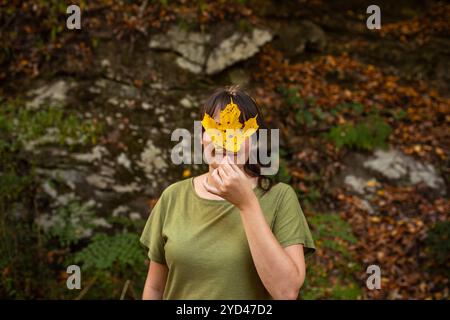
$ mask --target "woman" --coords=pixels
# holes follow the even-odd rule
[[[245,140],[240,150],[244,155],[246,163],[242,165],[223,156],[218,148],[211,148],[211,137],[203,130],[202,140],[205,156],[210,158],[208,173],[175,183],[165,189],[151,213],[141,237],[141,242],[149,248],[150,265],[143,293],[143,299],[297,299],[305,277],[305,255],[311,254],[315,249],[313,240],[295,192],[289,185],[282,183],[273,184],[270,179],[260,174],[260,164],[250,164],[248,160],[250,147],[249,138]],[[202,117],[207,114],[218,122],[220,113],[232,100],[240,110],[240,123],[256,116],[259,128],[265,128],[260,111],[256,103],[249,95],[235,88],[217,90],[206,102],[202,109]]]

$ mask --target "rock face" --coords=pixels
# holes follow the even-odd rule
[[[82,205],[89,200],[93,210],[107,217],[113,213],[135,217],[147,214],[147,199],[157,196],[172,180],[179,179],[183,173],[182,168],[170,161],[170,151],[175,144],[170,139],[172,131],[177,128],[193,128],[193,121],[199,118],[199,107],[209,92],[216,88],[216,83],[198,85],[192,82],[192,74],[213,75],[224,72],[234,84],[249,82],[249,75],[237,64],[256,55],[263,45],[271,41],[277,35],[273,44],[289,56],[294,56],[310,51],[320,51],[324,49],[327,41],[324,31],[314,23],[307,21],[292,21],[270,26],[271,31],[255,28],[245,31],[229,26],[203,32],[195,32],[173,27],[166,33],[152,36],[148,46],[156,51],[149,55],[147,46],[136,51],[124,63],[121,58],[129,54],[125,47],[104,45],[94,64],[99,68],[93,77],[81,78],[59,78],[47,83],[41,83],[25,94],[26,106],[37,111],[47,106],[57,106],[76,113],[85,120],[94,119],[104,125],[103,138],[94,145],[83,146],[75,144],[69,148],[58,146],[54,128],[50,128],[46,134],[38,139],[26,142],[25,149],[39,160],[38,172],[42,179],[42,197],[51,199],[55,206],[49,209],[48,218],[43,224],[52,224],[51,212],[61,206],[76,202]],[[372,155],[356,154],[352,155],[337,182],[338,186],[345,186],[360,198],[360,207],[372,214],[376,214],[376,207],[370,199],[385,181],[391,184],[410,185],[422,183],[435,193],[445,193],[444,182],[435,168],[428,164],[421,163],[395,149],[386,151],[376,150]],[[149,73],[152,77],[141,85],[134,83],[134,79],[148,79]],[[189,71],[181,73],[179,68]]]
[[[405,155],[399,151],[394,149],[387,150],[389,151],[376,150],[373,156],[366,160],[363,164],[364,167],[372,170],[391,180],[405,181],[410,184],[414,184],[423,183],[432,189],[434,189],[441,193],[446,191],[443,179],[438,175],[433,165],[420,163],[411,157]]]
[[[235,63],[251,57],[257,53],[260,47],[271,40],[273,36],[267,31],[254,28],[250,34],[244,34],[240,32],[235,33],[221,42],[216,48],[214,48],[208,58],[206,65],[206,74],[214,74],[221,71]]]
[[[445,184],[443,179],[432,165],[422,163],[410,157],[395,149],[384,150],[378,149],[370,156],[359,154],[353,154],[347,157],[346,163],[348,164],[342,175],[338,180],[355,193],[361,195],[368,195],[375,191],[378,184],[377,179],[386,179],[390,184],[413,185],[422,183],[435,192],[441,194],[445,194]]]
[[[95,141],[68,140],[66,144],[61,144],[59,129],[51,123],[45,133],[23,141],[24,149],[35,160],[37,172],[42,185],[37,192],[37,197],[43,205],[43,214],[37,223],[47,229],[60,224],[59,220],[54,218],[60,209],[70,206],[71,209],[84,208],[89,201],[89,210],[96,214],[82,216],[82,220],[88,222],[92,220],[103,226],[98,219],[109,218],[117,208],[128,208],[120,211],[120,215],[135,219],[148,216],[148,199],[155,197],[172,181],[181,177],[180,166],[170,162],[170,151],[174,144],[170,139],[172,131],[178,127],[190,129],[199,116],[198,110],[200,103],[204,98],[200,90],[189,90],[169,91],[165,89],[171,83],[160,81],[149,82],[142,88],[135,86],[132,79],[127,78],[118,70],[114,69],[118,62],[111,58],[111,69],[90,79],[78,79],[67,77],[44,84],[37,84],[35,88],[28,90],[25,96],[26,106],[37,113],[58,107],[76,118],[80,125],[86,121],[98,121],[103,129]],[[156,73],[153,67],[159,63],[158,56],[153,56],[147,69]],[[76,225],[80,228],[80,237],[90,236],[91,229]],[[136,69],[143,69],[142,65],[137,64]],[[122,56],[119,49],[116,56]],[[106,61],[101,55],[99,61]]]
[[[176,60],[177,65],[182,68],[196,74],[204,72],[209,75],[216,74],[236,63],[247,59],[255,55],[264,44],[272,40],[272,34],[268,31],[256,28],[248,32],[235,31],[229,36],[224,38],[217,43],[219,37],[214,34],[195,32],[188,32],[176,27],[172,27],[167,33],[154,36],[149,44],[150,48],[155,49],[171,50],[181,55]]]
[[[294,23],[284,24],[278,27],[276,31],[277,39],[274,44],[288,56],[295,56],[303,53],[306,51],[323,51],[327,42],[325,32],[317,25],[310,21],[303,21]]]
[[[67,92],[71,86],[66,81],[60,80],[53,83],[40,87],[29,92],[27,95],[34,98],[26,104],[27,107],[33,109],[40,107],[43,103],[49,102],[53,104],[57,103],[61,103],[65,102],[66,98]]]
[[[381,186],[381,182],[385,182],[392,185],[404,185],[409,186],[421,183],[430,189],[430,191],[440,195],[445,195],[446,192],[444,180],[433,166],[429,164],[422,163],[396,149],[391,149],[387,150],[377,150],[371,155],[367,155],[356,153],[350,154],[343,162],[347,165],[335,181],[335,185],[340,186],[344,186],[358,197],[358,206],[370,214],[376,214],[376,209],[372,207],[370,201],[377,191]]]
[[[176,60],[176,63],[182,68],[195,73],[200,73],[206,61],[206,47],[210,40],[210,35],[208,34],[197,32],[188,32],[176,27],[172,27],[167,33],[154,36],[149,43],[150,48],[155,49],[161,49],[172,50],[176,52],[180,55]]]

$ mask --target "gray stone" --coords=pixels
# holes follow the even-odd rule
[[[134,221],[141,220],[142,218],[142,216],[137,212],[131,212],[129,215],[130,219]]]
[[[344,177],[344,182],[346,186],[347,186],[353,191],[359,194],[365,194],[365,187],[367,182],[368,181],[360,177],[358,177],[354,175],[348,175]]]
[[[54,104],[55,103],[62,103],[66,101],[67,95],[67,91],[69,90],[70,86],[66,81],[60,80],[55,82],[48,85],[45,85],[29,92],[28,95],[34,97],[31,101],[26,103],[26,107],[34,109],[37,108],[46,103]]]
[[[113,217],[117,217],[124,214],[128,213],[130,210],[130,208],[129,207],[124,205],[120,205],[113,210],[112,215]]]
[[[161,149],[155,146],[151,140],[148,140],[146,146],[140,155],[140,159],[137,163],[145,173],[148,179],[153,180],[154,178],[154,173],[160,171],[165,171],[168,166],[167,160],[164,157]]]
[[[112,188],[115,192],[120,193],[133,193],[141,191],[142,188],[135,182],[130,183],[132,184],[124,185],[113,185]]]
[[[77,170],[67,169],[68,170],[60,169],[56,169],[58,170],[51,171],[50,176],[51,174],[51,177],[64,183],[68,186],[73,190],[75,190],[76,186],[76,185],[81,184],[85,181],[84,180],[85,173]]]
[[[180,105],[181,105],[186,108],[191,108],[195,107],[196,102],[194,100],[190,95],[188,95],[184,97],[179,101]]]
[[[47,128],[45,134],[35,139],[28,141],[24,141],[24,148],[26,151],[39,153],[40,152],[38,148],[36,147],[48,144],[54,144],[58,142],[59,142],[59,130],[56,128],[51,127],[53,128]]]
[[[55,189],[49,182],[50,181],[45,181],[41,186],[45,193],[46,193],[51,197],[54,199],[56,199],[58,197],[58,193]]]
[[[143,102],[142,105],[141,103],[142,109],[147,110],[149,110],[152,106],[152,105],[146,102]]]
[[[249,32],[245,32],[237,31],[216,44],[211,43],[217,40],[218,36],[214,34],[195,32],[189,32],[173,26],[167,33],[154,36],[148,46],[153,49],[157,49],[172,50],[179,54],[175,61],[180,68],[184,69],[196,74],[202,73],[203,71],[210,75],[218,73],[237,62],[250,58],[258,52],[260,47],[266,43],[272,40],[272,34],[268,31],[256,28]]]
[[[125,153],[121,153],[117,158],[117,163],[121,165],[126,168],[126,169],[131,170],[131,162]]]
[[[370,169],[387,178],[393,180],[405,180],[412,184],[423,183],[429,187],[445,194],[445,185],[443,180],[432,165],[419,162],[413,158],[404,154],[394,148],[386,151],[382,150],[376,150],[373,156],[362,163],[365,168]]]
[[[103,156],[109,154],[108,150],[103,146],[96,145],[98,146],[93,147],[90,153],[79,154],[75,154],[74,153],[73,158],[79,161],[87,162],[91,163],[95,161],[101,160]]]
[[[87,175],[86,180],[87,182],[94,187],[100,189],[109,189],[111,185],[115,184],[114,183],[114,181],[112,178],[97,174],[92,174],[88,176]]]
[[[200,73],[205,62],[206,56],[206,45],[210,40],[210,35],[205,33],[195,32],[188,32],[178,27],[171,27],[166,34],[155,35],[151,40],[149,44],[150,48],[155,49],[160,49],[173,50],[182,56],[176,59],[176,63],[182,68],[190,71],[194,73]]]
[[[257,53],[260,47],[272,40],[272,34],[268,31],[255,28],[251,32],[250,34],[238,32],[225,39],[216,47],[213,50],[209,56],[206,65],[206,74],[215,74],[223,70],[237,62],[248,59]]]

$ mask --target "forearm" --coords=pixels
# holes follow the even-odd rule
[[[144,300],[162,300],[163,294],[163,290],[156,289],[150,286],[146,285],[144,288],[142,298]]]
[[[303,282],[304,276],[280,244],[272,232],[263,214],[258,201],[255,199],[252,204],[240,211],[245,231],[255,266],[258,273],[264,285],[274,299],[296,299],[300,288]]]
[[[167,279],[167,274],[168,270],[166,266],[155,262],[150,262],[149,268],[146,280],[144,286],[142,297],[143,300],[162,300],[165,287]]]

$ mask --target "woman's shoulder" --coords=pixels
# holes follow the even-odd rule
[[[288,184],[282,182],[278,182],[273,185],[272,186],[268,191],[264,192],[263,197],[265,197],[270,198],[272,202],[273,201],[278,202],[287,197],[297,197],[296,193],[293,187]]]
[[[270,188],[269,193],[271,193],[277,195],[283,195],[287,193],[291,193],[294,192],[295,194],[295,189],[294,191],[293,187],[286,183],[281,182],[277,182]]]
[[[160,197],[169,198],[175,195],[179,195],[182,194],[188,190],[191,186],[192,181],[192,177],[190,177],[173,183],[169,185],[169,186],[165,188]]]

